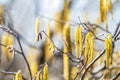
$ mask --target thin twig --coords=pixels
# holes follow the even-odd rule
[[[8,72],[1,69],[0,68],[0,73],[7,75],[15,75],[17,73],[15,72]]]
[[[120,70],[119,72],[110,80],[116,80],[119,76],[120,78]]]
[[[83,80],[85,76],[85,75],[90,67],[99,59],[100,59],[101,56],[105,53],[105,49],[92,61],[92,62],[88,64],[88,65],[83,73],[83,76],[82,74],[81,80]]]

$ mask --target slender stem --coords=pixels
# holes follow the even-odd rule
[[[102,54],[98,55],[91,63],[90,62],[83,73],[82,78],[81,76],[81,80],[83,80],[89,68],[99,59],[100,59],[101,56],[105,53],[105,49],[100,53]]]
[[[20,48],[22,52],[22,55],[27,65],[30,75],[31,80],[32,80],[32,75],[29,63],[28,62],[23,50],[19,37],[16,37]]]
[[[120,70],[119,72],[110,80],[116,80],[119,76],[120,78]]]
[[[17,73],[15,72],[8,72],[0,69],[0,73],[7,75],[15,75]]]

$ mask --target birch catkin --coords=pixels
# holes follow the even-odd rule
[[[39,36],[38,38],[39,33],[40,23],[40,18],[37,18],[35,24],[35,42],[38,42],[39,40]]]
[[[81,53],[82,55],[82,28],[81,27],[77,27],[75,33],[75,38],[76,50],[76,57],[79,58],[80,56]],[[80,51],[80,55],[79,53]],[[79,50],[79,48],[80,48],[80,49]]]
[[[108,31],[108,23],[107,16],[107,12],[110,11],[111,15],[111,17],[113,17],[112,6],[112,1],[110,0],[100,0],[100,11],[101,17],[101,21],[106,23],[106,28]]]
[[[113,51],[112,44],[113,46],[112,41],[112,35],[110,33],[107,38],[105,40],[106,53],[106,67],[109,68],[109,67],[112,63],[112,53]]]
[[[24,80],[22,78],[22,74],[20,69],[16,74],[15,76],[15,80]]]
[[[14,39],[12,35],[10,34],[4,33],[3,35],[2,33],[2,38],[1,43],[5,45],[7,45],[7,47],[2,46],[2,53],[4,54],[8,61],[12,59],[13,59],[14,55],[14,53],[9,51],[11,50],[7,48],[8,46],[11,47],[14,45]]]
[[[43,71],[43,80],[48,80],[48,64],[45,64]]]
[[[69,24],[66,24],[64,27],[63,32],[64,42],[65,40],[64,45],[64,51],[66,54],[63,54],[63,61],[64,69],[63,73],[64,77],[65,80],[69,80],[70,78],[70,77],[69,73],[70,75],[69,71],[70,73],[69,66],[69,56],[67,54],[70,54],[72,51],[72,45],[70,35],[70,28]]]
[[[48,21],[47,30],[47,35],[50,37],[47,37],[45,47],[45,58],[46,62],[49,62],[52,58],[54,54],[53,53],[55,49],[54,45],[51,41],[50,39],[51,37],[50,33],[51,35],[50,26],[50,21]]]
[[[79,46],[79,28],[80,27],[76,28],[75,35],[75,43],[76,53],[76,57],[79,58],[79,48],[78,50]]]
[[[93,60],[94,56],[94,37],[92,33],[90,32],[88,32],[87,36],[86,34],[85,45],[85,50],[84,57],[85,59],[88,58],[88,62],[91,62]]]

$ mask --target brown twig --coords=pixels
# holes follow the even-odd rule
[[[81,76],[81,80],[83,80],[85,76],[85,75],[90,67],[99,59],[100,59],[101,56],[105,53],[105,49],[96,57],[95,58],[92,62],[88,64],[84,72],[83,73],[82,78]]]
[[[74,55],[70,54],[64,52],[55,45],[53,40],[47,35],[45,31],[40,31],[45,34],[45,36],[49,38],[53,44],[54,46],[57,50],[57,52],[58,50],[61,55],[65,54],[68,55],[68,56],[72,62],[79,63],[83,61],[81,60],[80,59],[75,57]]]

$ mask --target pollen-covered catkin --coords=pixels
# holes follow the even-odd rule
[[[15,80],[24,80],[22,78],[22,74],[20,69],[16,74],[15,76]]]
[[[38,42],[39,40],[39,36],[38,38],[39,33],[40,23],[40,18],[37,18],[35,24],[35,42]]]
[[[112,5],[112,1],[110,0],[100,0],[100,9],[101,21],[106,23],[106,30],[108,30],[108,25],[107,14],[109,10],[111,14],[111,18],[113,18]]]
[[[48,64],[45,64],[43,71],[43,80],[48,80]]]
[[[63,54],[63,62],[64,70],[63,68],[64,72],[63,70],[64,80],[69,80],[70,78],[70,74],[69,61],[69,56],[67,54],[70,54],[72,51],[72,45],[70,35],[70,25],[68,24],[67,23],[64,27],[63,31],[64,45],[64,53],[67,53],[65,54]]]
[[[50,21],[48,21],[47,29],[47,33],[48,37],[46,38],[45,51],[45,61],[48,62],[52,59],[54,54],[52,53],[55,51],[54,42],[53,44],[50,38],[51,38],[51,34],[50,36],[51,32],[50,30],[51,24],[50,26]]]
[[[13,47],[14,43],[14,38],[11,34],[5,33],[3,33],[2,36],[1,43],[5,45],[6,45],[8,46],[7,47],[3,47],[5,46],[0,47],[2,48],[2,53],[4,54],[8,61],[12,59],[13,59],[14,55],[14,53],[9,51],[11,50],[7,48],[8,47]]]
[[[93,32],[88,32],[87,36],[86,34],[85,45],[85,50],[84,57],[85,59],[88,58],[88,63],[92,61],[94,57],[94,37],[92,33]]]
[[[106,53],[106,67],[109,68],[109,67],[112,63],[112,55],[113,49],[112,44],[113,46],[112,39],[112,35],[110,33],[105,40]]]
[[[79,58],[81,56],[82,52],[82,46],[83,48],[82,43],[82,28],[81,27],[77,27],[75,31],[75,45],[76,53],[76,57]],[[80,53],[79,54],[79,52],[80,52]]]

